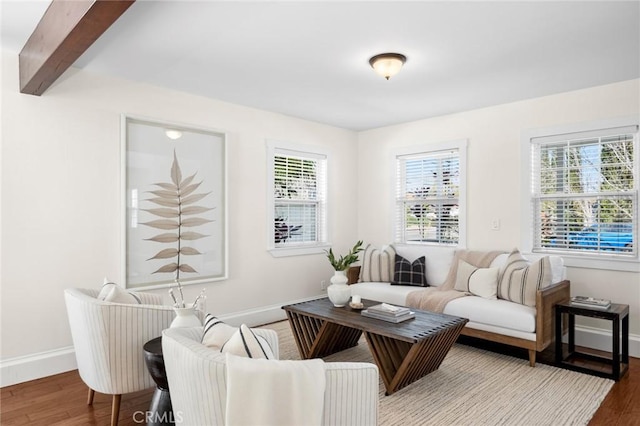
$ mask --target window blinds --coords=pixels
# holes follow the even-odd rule
[[[638,198],[637,165],[634,161],[638,144],[638,126],[628,126],[617,128],[544,137],[531,139],[532,159],[532,190],[534,242],[534,250],[545,251],[553,250],[605,254],[616,256],[637,256],[638,218]]]
[[[458,150],[440,151],[406,155],[396,157],[397,182],[396,193],[396,230],[395,241],[400,242],[430,242],[444,244],[457,244],[459,239],[459,225],[460,159]]]
[[[273,160],[274,185],[273,189],[274,199],[274,242],[276,247],[284,245],[291,246],[316,243],[324,240],[326,172],[326,157],[321,155],[278,149],[275,154]]]

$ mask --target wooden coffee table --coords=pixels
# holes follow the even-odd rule
[[[326,298],[284,306],[287,315],[302,359],[319,358],[356,346],[360,337],[364,333],[370,350],[382,376],[386,389],[386,394],[389,395],[438,369],[453,344],[460,334],[468,319],[442,314],[412,309],[416,314],[415,318],[397,324],[362,316],[358,310],[354,310],[349,307],[337,308]],[[367,307],[380,303],[364,300],[363,304]]]

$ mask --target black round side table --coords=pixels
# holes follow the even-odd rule
[[[151,403],[146,417],[147,425],[157,426],[174,425],[174,420],[167,378],[165,368],[162,349],[162,337],[157,337],[145,343],[143,347],[145,355],[145,362],[149,372],[157,387],[153,395]]]

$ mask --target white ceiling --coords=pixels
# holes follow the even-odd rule
[[[326,2],[138,1],[74,64],[79,68],[272,111],[353,130],[362,130],[640,77],[640,1],[434,2],[419,1],[407,2],[330,1]],[[2,48],[19,52],[45,10],[47,2],[2,0]],[[387,81],[375,74],[368,64],[369,57],[386,51],[402,53],[409,59],[399,75]]]

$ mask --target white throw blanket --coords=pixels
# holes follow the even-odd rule
[[[227,379],[226,426],[251,426],[266,425],[280,426],[321,425],[324,407],[325,377],[324,361],[320,359],[307,360],[303,361],[254,359],[236,356],[226,353]]]

